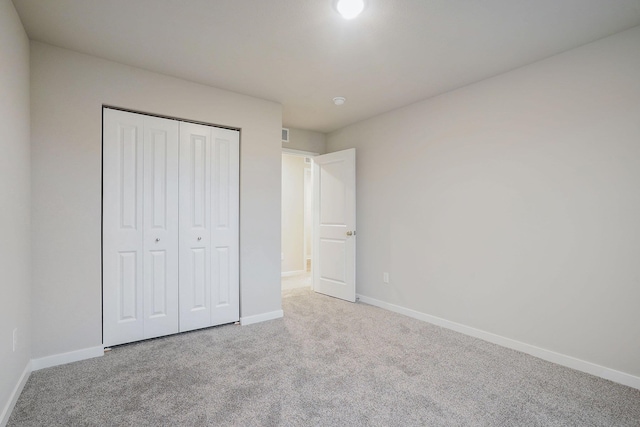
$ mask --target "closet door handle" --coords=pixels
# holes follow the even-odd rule
[[[198,242],[199,241],[203,239],[200,237],[197,238]]]
[[[155,241],[158,242],[160,241],[160,238],[156,238]]]

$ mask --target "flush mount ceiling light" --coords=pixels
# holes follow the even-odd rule
[[[346,102],[346,98],[342,97],[335,97],[334,96],[333,101],[336,106],[340,106],[342,105]]]
[[[360,14],[364,10],[365,4],[365,0],[334,0],[333,4],[335,9],[344,17],[342,18],[349,20],[354,18]]]

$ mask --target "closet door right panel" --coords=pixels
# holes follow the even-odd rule
[[[180,332],[211,326],[211,165],[211,127],[181,122],[180,126],[179,173],[179,220],[180,224],[179,243],[179,280]]]
[[[213,145],[211,161],[212,167],[211,181],[212,191],[212,222],[211,233],[212,237],[211,264],[212,285],[211,300],[211,324],[216,325],[233,322],[239,320],[239,131],[217,128],[212,128],[212,137]]]
[[[233,322],[239,320],[239,131],[181,122],[180,127],[179,208],[180,234],[179,241],[180,288],[179,292],[180,318],[180,332]]]

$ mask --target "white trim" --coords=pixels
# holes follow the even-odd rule
[[[640,377],[619,371],[576,358],[498,335],[417,311],[362,295],[357,295],[359,301],[368,304],[449,329],[505,347],[526,353],[544,360],[577,370],[640,390]]]
[[[312,250],[313,242],[313,170],[305,165],[303,176],[303,249],[304,269],[306,273],[310,258],[312,257],[306,255]],[[309,203],[309,213],[307,210],[307,206]],[[309,240],[309,245],[307,244],[307,240]]]
[[[283,310],[277,310],[275,311],[269,312],[251,316],[241,317],[240,320],[240,324],[243,326],[275,319],[282,318],[284,315]]]
[[[32,362],[28,361],[22,374],[18,382],[15,386],[6,405],[5,406],[0,416],[0,427],[3,427],[7,425],[11,414],[20,395],[32,371]]]
[[[48,356],[36,359],[32,359],[32,370],[35,371],[46,368],[65,364],[101,356],[104,354],[104,346],[99,346],[83,349],[65,353]]]
[[[285,154],[293,155],[303,157],[313,157],[319,155],[319,153],[301,150],[288,148],[282,148],[282,153]]]
[[[295,271],[281,272],[281,277],[289,277],[303,274],[307,271],[305,270],[297,270]]]

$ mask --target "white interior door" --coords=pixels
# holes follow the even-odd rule
[[[177,207],[177,169],[178,127],[176,122],[117,110],[105,109],[103,132],[103,302],[104,345],[109,346],[177,332],[178,324],[177,300],[178,294]]]
[[[355,303],[356,221],[356,201],[355,148],[314,157],[313,172],[314,202],[313,219],[314,224],[313,243],[313,285],[315,291]]]
[[[190,123],[180,122],[180,244],[180,331],[186,331],[239,320],[239,132],[235,131]]]

